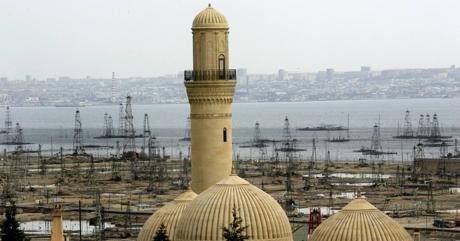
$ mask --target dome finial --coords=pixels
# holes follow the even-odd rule
[[[232,162],[231,176],[237,176],[237,170],[235,161]]]

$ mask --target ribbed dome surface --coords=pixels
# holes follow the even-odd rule
[[[319,225],[308,240],[311,241],[413,241],[413,240],[407,231],[398,223],[371,204],[363,197],[358,197],[352,201],[339,212],[329,218]]]
[[[209,5],[209,6],[198,14],[195,18],[192,25],[192,29],[219,29],[223,28],[224,29],[228,29],[228,23],[224,15],[219,12],[213,8]]]
[[[170,203],[158,210],[152,215],[148,218],[138,236],[137,241],[152,241],[155,234],[162,222],[166,227],[169,238],[173,241],[175,231],[179,220],[184,210],[189,203],[197,196],[194,192],[190,190],[178,196],[174,201]]]
[[[246,233],[250,240],[293,241],[292,233],[289,221],[284,211],[278,203],[271,196],[244,180],[235,175],[231,175],[211,187],[202,193],[190,203],[183,213],[176,230],[175,241],[205,241],[224,240],[222,227],[228,227],[232,220],[232,210],[234,207],[238,210],[238,214],[242,219],[242,226],[248,226]]]

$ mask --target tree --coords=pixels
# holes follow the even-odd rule
[[[1,240],[4,241],[28,241],[31,239],[26,237],[24,232],[18,228],[20,227],[18,220],[17,222],[16,218],[17,210],[14,202],[12,202],[11,205],[6,208],[6,214],[5,212],[6,219],[2,222],[0,226],[1,232]]]
[[[232,211],[232,215],[233,219],[231,223],[230,223],[228,227],[223,227],[223,237],[228,241],[243,241],[249,239],[249,236],[244,234],[244,232],[247,228],[249,226],[241,226],[242,224],[242,219],[238,214],[236,208],[234,207]]]
[[[168,237],[166,228],[164,224],[162,223],[161,222],[159,229],[157,230],[153,239],[153,241],[170,241],[169,237]]]

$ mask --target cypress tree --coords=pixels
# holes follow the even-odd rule
[[[244,232],[247,228],[249,226],[242,226],[242,217],[238,216],[236,208],[234,207],[232,211],[232,217],[233,217],[232,221],[229,225],[228,227],[223,227],[223,237],[228,241],[243,241],[249,239],[249,236],[244,234]]]
[[[158,230],[157,230],[153,239],[153,241],[170,241],[169,237],[168,237],[166,228],[164,224],[162,222],[161,224]]]
[[[16,218],[17,211],[16,206],[14,202],[12,202],[11,205],[6,208],[6,214],[5,212],[6,219],[2,222],[0,226],[1,232],[1,240],[4,241],[28,241],[31,239],[26,237],[24,232],[23,231],[19,229],[20,225]]]

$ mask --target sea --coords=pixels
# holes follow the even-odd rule
[[[460,137],[460,98],[446,99],[427,98],[420,99],[343,100],[329,101],[258,103],[233,103],[233,146],[234,158],[258,160],[263,152],[267,158],[274,156],[278,143],[270,142],[264,150],[252,148],[240,148],[254,138],[254,127],[256,122],[260,123],[262,138],[272,140],[282,139],[286,116],[289,121],[290,133],[297,141],[296,148],[305,149],[294,154],[297,159],[308,160],[315,152],[317,160],[328,160],[340,162],[355,161],[361,158],[384,160],[390,162],[410,162],[413,157],[413,147],[420,141],[415,139],[404,140],[391,138],[403,129],[405,112],[409,109],[412,128],[416,133],[420,114],[437,114],[443,135],[453,136],[446,152],[453,152],[455,139]],[[38,145],[41,145],[42,155],[56,154],[59,148],[63,147],[65,153],[72,153],[75,113],[78,107],[11,107],[11,118],[14,125],[19,122],[24,134],[24,142],[34,143],[22,147],[27,150],[38,150]],[[136,132],[142,135],[144,114],[148,114],[150,127],[160,146],[164,147],[165,153],[175,158],[181,156],[186,157],[190,155],[189,141],[180,141],[187,133],[187,118],[190,109],[188,104],[164,104],[138,105],[134,104],[132,107]],[[87,153],[102,157],[116,154],[116,140],[123,146],[124,139],[97,139],[93,138],[103,134],[104,112],[112,116],[115,128],[117,132],[119,105],[98,105],[94,106],[79,107],[83,131],[83,144],[109,146],[109,148],[86,149]],[[379,124],[382,149],[389,152],[396,152],[397,154],[375,157],[365,156],[353,150],[370,147],[374,124]],[[322,124],[329,124],[347,127],[349,115],[349,142],[333,143],[326,140],[339,137],[347,137],[347,131],[300,131],[296,128],[320,126]],[[427,157],[439,157],[440,147],[426,147],[423,154]],[[12,145],[1,145],[1,150],[12,151],[17,147]],[[0,113],[0,120],[4,120],[6,112],[4,108]],[[138,137],[136,145],[140,148],[144,140]],[[316,152],[313,146],[313,139],[316,139]],[[37,155],[35,152],[26,155]]]

